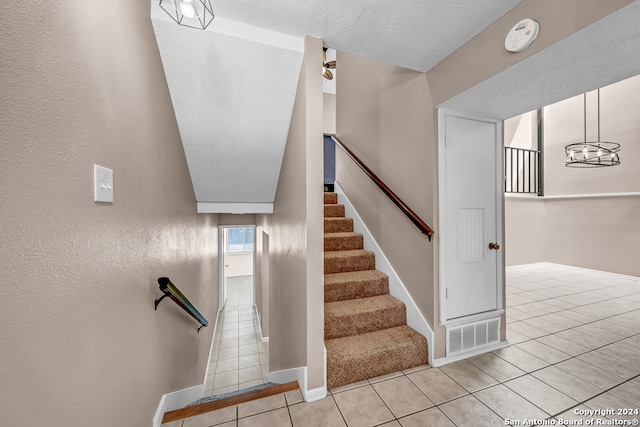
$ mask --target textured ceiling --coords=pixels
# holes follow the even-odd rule
[[[420,71],[428,70],[522,0],[486,0],[481,2],[470,0],[433,0],[345,2],[322,0],[217,0],[213,2],[215,19],[205,31],[179,26],[160,8],[158,0],[150,0],[152,20],[199,208],[211,212],[269,212],[274,199],[291,118],[303,53],[303,37],[307,35],[323,38],[324,46]]]
[[[212,3],[217,16],[300,37],[310,35],[324,39],[325,46],[419,71],[427,71],[498,18],[518,4],[522,0],[410,0],[396,1],[378,0],[356,1],[302,0],[216,0]]]
[[[302,59],[303,40],[229,22],[217,17],[211,31],[203,31],[179,26],[158,8],[154,16],[155,1],[152,5],[152,20],[196,196],[197,202],[227,203],[273,203],[291,116]]]
[[[633,76],[640,74],[640,25],[640,1],[636,1],[591,25],[458,95],[445,102],[441,107],[476,115],[501,119],[511,117],[621,80]]]

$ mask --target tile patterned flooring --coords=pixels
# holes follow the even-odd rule
[[[253,307],[253,276],[227,277],[227,302],[220,315],[214,338],[210,359],[210,364],[205,385],[205,396],[217,395],[250,387],[268,382],[267,377],[269,366],[269,343],[261,343],[257,333],[258,329],[257,322]]]
[[[603,412],[585,416],[575,411],[640,409],[640,279],[548,263],[510,267],[507,271],[507,335],[509,347],[437,368],[423,366],[331,390],[326,399],[305,404],[299,391],[274,396],[165,425],[171,427],[318,426],[496,426],[523,424],[524,419],[546,420],[548,424],[560,419],[564,421],[594,419],[596,425],[611,425],[611,418],[633,423],[640,415],[620,415]]]

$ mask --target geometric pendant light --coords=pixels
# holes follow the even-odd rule
[[[598,132],[598,137],[596,142],[588,142],[586,138],[586,92],[584,95],[584,142],[574,143],[565,146],[566,159],[565,164],[568,167],[581,168],[590,168],[612,166],[620,165],[620,158],[618,154],[620,150],[620,144],[612,142],[600,141],[600,89],[598,89],[598,122],[597,126]]]
[[[211,4],[211,0],[160,0],[160,7],[166,11],[178,24],[199,29],[205,29],[211,23],[214,18],[214,14]]]

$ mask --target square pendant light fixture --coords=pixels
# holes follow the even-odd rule
[[[208,25],[213,21],[214,15],[210,0],[160,0],[159,5],[175,21],[181,25],[199,29],[206,29]]]

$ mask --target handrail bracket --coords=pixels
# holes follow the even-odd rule
[[[208,322],[204,317],[189,300],[168,277],[158,277],[159,288],[165,294],[160,298],[154,300],[155,310],[157,310],[158,305],[165,297],[169,297],[191,316],[201,324],[197,331],[199,332],[202,327],[208,326]]]

